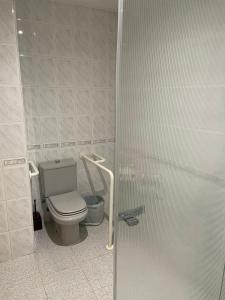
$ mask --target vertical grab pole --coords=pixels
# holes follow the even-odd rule
[[[101,165],[101,163],[105,162],[105,159],[95,154],[92,154],[99,160],[95,160],[85,155],[81,155],[83,154],[80,155],[81,159],[85,159],[96,166],[104,171],[109,174],[110,179],[109,198],[109,222],[108,239],[108,243],[106,246],[106,247],[108,250],[112,250],[113,248],[113,205],[114,181],[114,175],[112,171]]]
[[[110,177],[110,181],[109,198],[109,226],[108,239],[108,243],[106,247],[108,250],[112,250],[113,248],[113,201],[114,183],[114,177],[113,173],[109,170],[108,170],[109,171],[108,173]]]

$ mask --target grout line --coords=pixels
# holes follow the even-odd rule
[[[42,287],[47,298],[48,299],[47,291],[46,291],[44,283],[41,272],[39,266],[39,262],[36,260],[35,260],[37,265],[39,276],[40,274],[41,284],[42,282]]]
[[[82,272],[87,281],[88,285],[90,288],[92,292],[96,297],[96,299],[98,299],[96,294],[88,278],[82,268],[81,267],[81,272]]]

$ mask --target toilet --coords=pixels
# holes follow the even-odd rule
[[[56,232],[62,245],[70,245],[78,243],[80,240],[80,228],[79,224],[86,218],[88,211],[86,203],[77,191],[77,167],[76,162],[72,159],[64,159],[60,160],[43,162],[39,164],[40,182],[40,186],[43,205],[44,215],[49,215],[55,226]]]

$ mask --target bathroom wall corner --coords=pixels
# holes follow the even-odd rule
[[[32,209],[28,167],[27,158],[25,128],[21,78],[20,74],[19,57],[17,38],[16,20],[14,0],[1,0],[0,3],[0,262],[6,261],[12,258],[29,254],[33,252],[34,239],[34,235],[32,223]]]

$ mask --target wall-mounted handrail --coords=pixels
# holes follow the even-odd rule
[[[81,153],[80,158],[88,161],[97,167],[104,171],[108,174],[110,179],[109,196],[109,220],[108,239],[108,243],[106,246],[106,247],[108,250],[112,250],[113,248],[113,202],[114,182],[114,176],[113,172],[101,164],[105,162],[107,160],[106,159],[94,153],[89,156],[82,154]]]
[[[93,180],[92,180],[90,172],[88,168],[87,161],[84,159],[82,159],[83,163],[87,176],[90,186],[92,192],[94,196],[99,195],[103,196],[106,195],[107,191],[107,185],[104,177],[102,173],[102,170],[99,168],[97,168],[97,170],[98,172],[103,185],[103,190],[99,191],[96,191],[94,185]],[[104,159],[100,160],[103,162]]]
[[[33,176],[34,177],[39,175],[39,171],[37,167],[36,166],[33,161],[28,161],[29,168],[29,172],[30,180]]]

